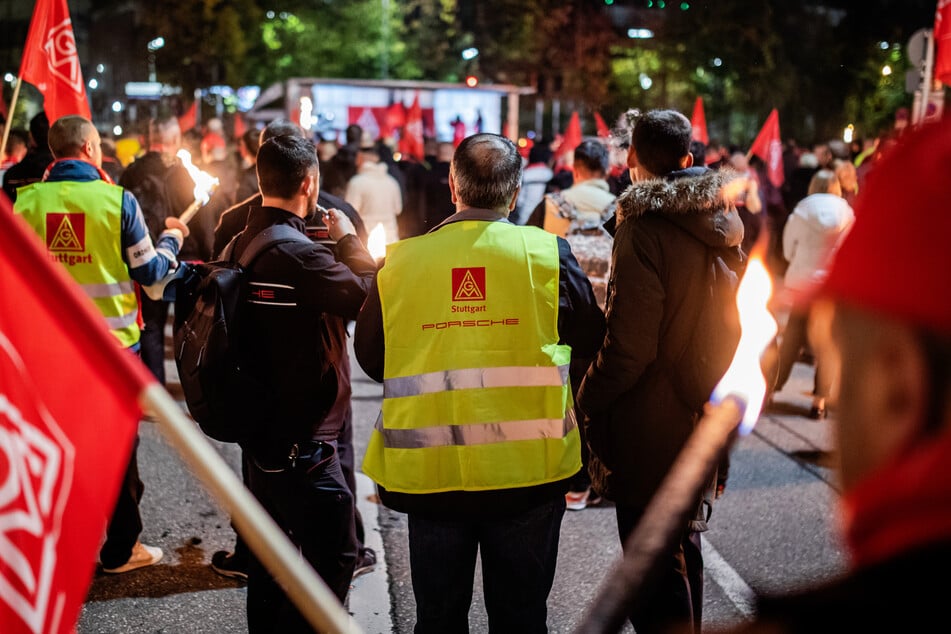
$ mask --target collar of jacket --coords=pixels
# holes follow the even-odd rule
[[[305,224],[304,219],[289,211],[280,208],[255,205],[250,207],[247,229],[251,235],[255,235],[266,228],[273,225],[284,224],[292,226],[297,229],[302,233],[305,233]]]
[[[477,208],[469,208],[462,211],[458,211],[431,229],[429,233],[437,230],[443,226],[456,222],[468,220],[495,221],[511,222],[506,217],[500,216],[498,212],[494,210]]]
[[[66,181],[85,182],[97,180],[102,180],[108,183],[113,183],[105,172],[90,162],[80,159],[56,159],[47,169],[43,180],[49,182]]]

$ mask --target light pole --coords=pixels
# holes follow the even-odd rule
[[[149,54],[147,58],[148,64],[149,82],[156,82],[155,52],[164,47],[165,41],[163,37],[159,36],[150,41],[147,45],[147,47]]]

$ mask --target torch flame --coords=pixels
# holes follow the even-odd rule
[[[386,252],[386,234],[382,223],[377,223],[368,236],[368,249],[371,255],[375,259],[379,260],[385,256]]]
[[[761,369],[760,360],[764,350],[777,334],[778,326],[772,314],[767,307],[772,291],[771,278],[759,256],[752,256],[737,291],[737,303],[742,333],[734,358],[720,382],[716,386],[711,397],[712,403],[718,403],[732,393],[748,403],[739,429],[741,434],[749,434],[758,419],[766,393],[766,382]]]
[[[194,187],[193,194],[196,201],[203,205],[209,201],[211,194],[219,185],[219,179],[206,172],[199,170],[192,162],[191,155],[186,149],[180,149],[177,153],[178,157],[194,182]]]

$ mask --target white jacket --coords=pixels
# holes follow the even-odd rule
[[[399,240],[397,221],[397,216],[402,212],[402,194],[397,180],[389,175],[387,165],[383,162],[363,164],[348,183],[344,199],[354,207],[362,218],[368,233],[381,223],[385,231],[387,244]]]
[[[834,253],[854,222],[854,212],[845,199],[837,195],[825,193],[816,193],[808,196],[799,202],[788,219],[783,232],[783,254],[789,263],[784,282],[787,289],[807,289],[822,279]]]

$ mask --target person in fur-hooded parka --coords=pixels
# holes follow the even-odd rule
[[[591,455],[589,470],[594,488],[617,505],[618,529],[623,545],[693,430],[703,404],[684,402],[676,377],[697,359],[686,349],[711,291],[707,274],[710,249],[733,260],[734,266],[742,261],[743,224],[723,188],[734,177],[733,173],[691,166],[689,121],[676,111],[664,110],[644,113],[634,127],[628,159],[633,185],[619,197],[607,306],[607,333],[602,347],[579,388],[578,405],[583,410]],[[659,581],[651,600],[635,605],[631,618],[637,632],[653,632],[668,625],[693,623],[699,633],[702,581],[699,536],[690,528],[663,581]]]

